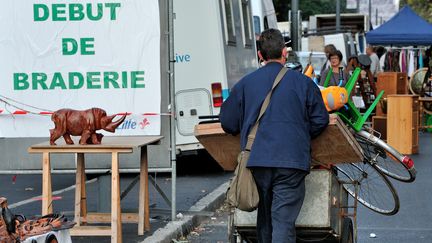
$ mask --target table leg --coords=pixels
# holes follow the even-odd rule
[[[44,152],[43,154],[42,171],[43,169],[42,176],[42,215],[44,215],[49,214],[53,212],[52,201],[52,190],[51,175],[50,156],[49,152]]]
[[[81,223],[81,216],[83,216],[84,210],[82,209],[86,209],[85,190],[85,169],[84,154],[82,153],[76,153],[77,159],[76,181],[75,186],[76,184],[75,193],[75,200],[74,217],[74,221],[78,227]]]
[[[82,165],[81,182],[81,214],[84,224],[87,220],[87,209],[86,190],[86,183],[85,166],[84,153],[81,153],[79,154],[78,155],[78,160],[82,160]],[[81,158],[80,159],[80,154],[81,154]]]
[[[111,241],[112,243],[117,242],[122,242],[122,236],[121,219],[120,196],[120,187],[119,164],[119,157],[118,152],[112,152],[112,176],[111,209],[111,231],[112,229]]]
[[[143,235],[145,231],[150,231],[149,203],[149,199],[148,178],[148,166],[147,147],[145,146],[141,148],[140,169],[140,176],[139,199],[139,203],[138,226],[138,235]]]

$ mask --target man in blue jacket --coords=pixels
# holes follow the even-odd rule
[[[310,139],[319,135],[328,125],[329,117],[322,99],[320,91],[313,81],[299,72],[291,70],[287,72],[273,93],[269,105],[260,122],[247,165],[251,169],[258,188],[260,200],[258,208],[257,227],[258,242],[296,243],[295,222],[302,205],[305,193],[304,179],[310,169]],[[232,134],[241,134],[241,149],[244,150],[247,141],[247,137],[258,116],[261,106],[277,75],[285,63],[285,59],[287,52],[281,32],[275,29],[268,29],[261,34],[259,55],[265,60],[265,66],[245,76],[233,87],[227,100],[223,103],[220,114],[220,121],[225,132]]]

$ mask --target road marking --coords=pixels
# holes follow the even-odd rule
[[[407,228],[387,227],[358,227],[358,230],[378,231],[383,231],[381,230],[390,231],[432,231],[432,228]]]
[[[9,205],[10,210],[11,209],[24,205],[37,201],[41,199],[42,195],[38,195],[38,196],[33,197],[16,203]],[[72,186],[52,192],[52,195],[58,195],[65,192],[72,190],[74,190],[76,186],[74,185],[72,185]],[[86,184],[90,184],[96,182],[97,180],[97,178],[96,178],[86,181]]]

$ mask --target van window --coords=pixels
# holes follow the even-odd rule
[[[242,30],[244,45],[246,47],[251,47],[253,38],[252,35],[252,28],[250,20],[251,20],[250,5],[250,1],[248,0],[240,0],[241,4],[241,16]]]
[[[226,44],[230,45],[234,45],[236,44],[235,33],[234,18],[233,13],[232,0],[222,0],[222,4],[224,27],[226,42]]]
[[[258,16],[253,16],[254,30],[254,31],[256,35],[260,35],[261,31],[260,24],[260,17]]]

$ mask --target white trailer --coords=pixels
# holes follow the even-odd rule
[[[176,144],[178,153],[203,148],[193,135],[194,127],[200,121],[199,116],[218,115],[223,100],[228,96],[229,90],[242,76],[257,69],[258,65],[251,11],[251,0],[173,0],[175,18],[174,25],[175,90]]]

